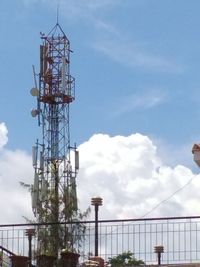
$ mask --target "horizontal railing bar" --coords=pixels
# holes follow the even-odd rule
[[[160,221],[179,220],[185,220],[200,219],[200,216],[180,216],[178,217],[174,216],[170,217],[161,217],[143,218],[122,219],[106,220],[98,220],[99,223],[115,223],[120,222],[118,223],[124,222],[128,222],[147,221]],[[86,220],[84,221],[79,221],[61,222],[42,223],[27,223],[9,224],[0,224],[0,228],[3,227],[15,227],[34,226],[50,225],[63,224],[85,224],[91,224],[96,222],[93,220]]]

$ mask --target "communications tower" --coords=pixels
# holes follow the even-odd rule
[[[70,124],[69,111],[70,105],[75,99],[75,80],[70,73],[70,42],[58,22],[49,33],[48,35],[41,33],[42,44],[40,46],[40,71],[37,75],[33,66],[35,86],[31,90],[31,95],[37,98],[37,108],[31,111],[32,117],[38,117],[38,124],[42,130],[42,141],[37,140],[36,145],[33,146],[32,152],[34,172],[34,182],[32,186],[32,208],[35,216],[38,223],[51,223],[44,228],[38,229],[38,248],[41,253],[52,253],[56,258],[62,248],[72,245],[70,242],[70,227],[62,223],[72,221],[76,215],[77,209],[76,178],[79,167],[78,152],[75,145],[72,147],[70,143]]]

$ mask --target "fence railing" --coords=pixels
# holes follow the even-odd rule
[[[112,220],[98,221],[98,248],[99,256],[103,258],[106,262],[110,258],[127,251],[133,252],[135,257],[142,260],[147,264],[157,263],[157,256],[154,251],[154,247],[160,245],[164,246],[164,252],[160,261],[164,264],[200,262],[200,216],[192,216],[190,217],[179,217],[157,218],[139,219],[117,220]],[[33,224],[17,224],[13,225],[0,225],[0,249],[4,258],[8,259],[10,254],[29,256],[29,243],[26,230],[32,228],[39,229],[47,227],[49,225]],[[79,250],[80,255],[80,263],[84,262],[89,256],[94,255],[95,247],[95,221],[85,221],[86,230],[84,234],[84,240],[77,245],[76,249]],[[33,236],[31,244],[32,254],[34,258],[34,251],[37,251],[37,237]],[[75,225],[79,222],[74,222],[66,225]]]
[[[135,220],[129,220],[106,222],[101,222],[100,224],[99,245],[100,255],[106,259],[117,255],[125,251],[129,251],[133,252],[136,258],[142,260],[146,263],[157,263],[157,256],[154,251],[154,247],[160,245],[164,246],[164,252],[162,255],[162,262],[165,263],[192,262],[196,262],[200,261],[200,217],[182,217],[160,218],[141,219]]]

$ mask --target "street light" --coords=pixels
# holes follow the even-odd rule
[[[158,262],[159,267],[161,263],[161,253],[164,253],[164,247],[161,245],[157,246],[155,246],[154,248],[154,252],[157,254]]]
[[[101,206],[103,202],[102,198],[100,197],[93,197],[91,200],[91,206],[92,204],[95,208],[95,256],[98,256],[98,210],[99,206]]]
[[[26,229],[25,234],[28,238],[29,246],[29,266],[31,267],[32,265],[32,237],[35,236],[35,229],[29,228],[30,229]]]

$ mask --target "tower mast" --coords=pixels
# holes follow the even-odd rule
[[[32,208],[36,218],[39,223],[48,223],[69,222],[76,215],[77,209],[76,182],[76,177],[79,169],[78,156],[78,152],[76,146],[72,147],[70,143],[70,120],[69,111],[70,105],[75,99],[75,80],[70,73],[70,43],[58,22],[47,35],[41,33],[42,44],[40,46],[40,72],[37,76],[34,69],[35,87],[31,89],[31,94],[37,98],[37,108],[32,111],[32,117],[38,116],[38,124],[42,129],[42,142],[37,141],[35,146],[33,146],[33,165],[35,173],[34,182],[32,189]],[[42,253],[53,253],[56,258],[61,248],[69,246],[70,236],[70,231],[65,224],[65,227],[58,224],[52,224],[44,230],[39,231],[38,238],[38,246]],[[74,155],[72,158],[72,151],[74,151]],[[37,88],[37,80],[39,85]]]

